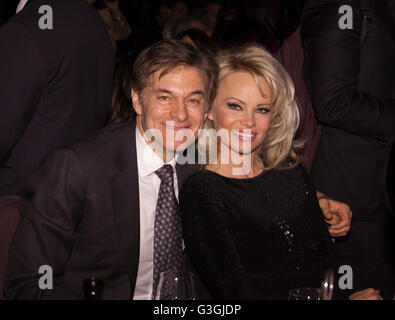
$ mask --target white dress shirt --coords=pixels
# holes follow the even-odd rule
[[[152,298],[153,281],[153,264],[154,230],[156,207],[161,180],[154,172],[164,165],[163,161],[148,145],[136,126],[136,144],[139,187],[140,223],[140,254],[137,278],[133,298],[135,300],[149,300]],[[171,161],[167,163],[173,167],[174,175],[174,184],[175,194],[178,201],[178,185],[175,167],[177,158],[175,158]]]

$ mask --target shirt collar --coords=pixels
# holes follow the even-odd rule
[[[160,168],[165,164],[160,156],[153,151],[151,147],[147,144],[139,130],[136,124],[136,145],[138,168],[138,173],[141,178],[145,177],[153,173]],[[174,170],[177,162],[178,154],[170,161],[166,164],[170,164]]]

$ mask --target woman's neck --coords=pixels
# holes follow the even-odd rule
[[[218,151],[217,160],[217,164],[209,164],[205,166],[205,169],[215,172],[226,177],[241,179],[252,178],[260,174],[264,170],[264,166],[262,161],[255,153],[255,151],[249,154],[239,154],[233,151],[228,149],[226,157],[221,157],[221,150]]]

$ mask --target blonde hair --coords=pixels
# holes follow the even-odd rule
[[[295,98],[295,90],[291,78],[283,67],[269,52],[262,48],[257,46],[250,46],[248,47],[221,51],[216,58],[220,68],[219,75],[219,82],[225,77],[233,72],[249,72],[254,78],[260,91],[261,89],[258,81],[258,77],[263,77],[267,82],[271,90],[273,100],[271,109],[273,113],[272,119],[270,127],[262,144],[256,152],[257,156],[261,158],[266,168],[283,169],[294,167],[300,163],[302,158],[295,151],[303,146],[303,141],[294,141],[294,136],[299,125],[300,116],[298,107]],[[205,128],[213,128],[213,122],[207,118],[205,124]]]

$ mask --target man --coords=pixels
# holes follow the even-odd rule
[[[201,125],[216,88],[217,66],[213,57],[201,54],[193,48],[177,42],[159,42],[141,53],[135,64],[132,77],[133,102],[137,117],[137,121],[106,128],[91,139],[76,145],[59,149],[51,154],[29,181],[23,193],[24,199],[21,204],[22,218],[11,246],[5,289],[5,298],[39,298],[78,299],[83,297],[82,280],[92,275],[104,279],[104,299],[150,299],[153,294],[153,249],[156,208],[161,182],[157,170],[164,166],[162,155],[154,153],[144,139],[144,132],[148,129],[158,129],[166,139],[166,129],[175,131],[186,127],[196,134]],[[173,170],[175,197],[184,179],[195,170],[196,166],[176,164],[175,158],[167,162]],[[46,264],[53,268],[54,290],[42,290],[38,287],[39,267]],[[175,151],[181,142],[169,141],[169,148]],[[169,129],[167,121],[174,121],[175,125]]]
[[[61,148],[49,155],[41,167],[30,179],[24,190],[22,205],[22,219],[15,234],[11,247],[5,287],[5,297],[11,299],[79,299],[83,298],[82,285],[84,279],[93,276],[101,278],[104,283],[103,299],[152,299],[158,284],[159,273],[173,267],[182,267],[182,245],[179,214],[177,207],[178,191],[186,178],[197,170],[197,165],[176,163],[180,154],[174,154],[175,150],[182,151],[184,141],[175,140],[176,134],[187,129],[196,137],[214,97],[217,85],[218,68],[213,57],[199,51],[190,45],[172,40],[163,40],[144,50],[137,59],[133,68],[131,79],[133,106],[137,115],[136,120],[105,128],[95,136],[77,145]],[[41,276],[38,271],[42,265],[52,266],[54,282],[54,290],[40,290],[38,283]],[[344,220],[349,223],[347,210],[336,208],[339,203],[322,203],[325,213],[334,216],[340,213],[341,221],[334,232],[344,232]],[[151,141],[147,132],[154,133],[158,140]],[[185,254],[183,267],[190,267]],[[200,291],[198,298],[207,298],[206,293]]]
[[[36,169],[41,161],[50,151],[63,144],[73,143],[87,137],[94,132],[104,126],[111,103],[112,77],[114,59],[109,37],[102,21],[93,8],[83,0],[36,0],[28,2],[24,8],[0,29],[0,95],[1,99],[0,118],[0,195],[18,194],[27,175]],[[40,8],[46,9],[39,13]],[[51,11],[47,10],[50,5]]]
[[[354,283],[351,289],[357,290],[366,287],[372,287],[379,290],[385,299],[392,299],[394,291],[394,265],[391,261],[392,249],[391,245],[393,229],[388,190],[393,192],[390,179],[394,179],[393,172],[395,157],[390,158],[390,150],[395,138],[395,22],[387,5],[390,1],[370,1],[365,0],[339,1],[335,0],[315,1],[311,0],[306,3],[301,32],[304,48],[306,82],[311,95],[317,118],[322,125],[322,134],[312,168],[311,177],[316,187],[329,196],[349,204],[354,213],[352,230],[348,236],[336,242],[342,264],[352,266]],[[339,14],[341,7],[346,10]],[[346,12],[349,18],[344,20]]]

